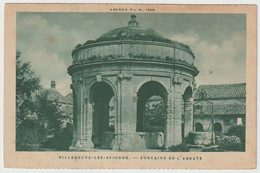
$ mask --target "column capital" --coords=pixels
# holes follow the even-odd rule
[[[78,78],[72,80],[73,82],[73,83],[77,84],[81,84],[83,80],[83,78],[82,77],[78,77]]]
[[[133,74],[125,73],[120,73],[119,75],[118,73],[118,78],[121,80],[125,80],[130,81],[133,76]]]

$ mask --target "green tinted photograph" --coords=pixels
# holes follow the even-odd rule
[[[246,14],[223,14],[147,13],[112,13],[16,12],[16,151],[27,151],[54,152],[59,151],[76,152],[186,152],[245,152],[246,92]]]

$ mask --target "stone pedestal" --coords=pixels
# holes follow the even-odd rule
[[[122,135],[122,140],[120,146],[120,151],[129,151],[127,152],[136,151],[145,151],[146,147],[145,144],[145,136],[144,134],[140,134],[143,132],[138,133],[138,132],[134,134],[132,134]]]
[[[193,131],[193,101],[189,100],[191,101],[185,101],[184,104],[184,137],[186,137],[189,133]]]
[[[175,92],[168,94],[167,108],[167,112],[166,131],[166,138],[165,147],[168,148],[174,145],[177,145],[181,143],[182,142],[181,129],[181,109],[182,97],[180,93]]]
[[[74,150],[81,151],[90,151],[94,149],[94,146],[92,140],[82,139],[80,141],[79,139],[76,143]]]

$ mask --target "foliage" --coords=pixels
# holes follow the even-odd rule
[[[234,136],[225,136],[221,138],[219,142],[219,150],[222,151],[240,151],[242,150],[242,146],[241,141],[238,137]]]
[[[39,118],[40,122],[43,123],[48,130],[48,133],[51,134],[60,133],[62,124],[62,110],[61,112],[60,107],[61,105],[56,101],[52,101],[48,99],[48,93],[47,91],[43,91],[36,96],[37,104],[36,109],[36,113]]]
[[[172,146],[168,149],[173,152],[189,152],[189,148],[187,144],[185,143],[181,143],[181,144],[173,146]]]
[[[162,100],[158,103],[149,104],[146,104],[146,108],[144,120],[145,124],[144,127],[145,131],[154,132],[163,132],[164,130],[165,123],[165,119],[166,111],[164,102]]]
[[[18,51],[16,51],[16,150],[36,150],[43,139],[45,135],[45,131],[43,126],[42,126],[34,112],[36,108],[36,104],[33,97],[40,88],[39,79],[31,69],[30,62],[23,62],[21,59],[21,53]]]
[[[215,136],[215,144],[219,144],[221,142],[221,138],[223,137],[220,136]]]
[[[52,101],[47,97],[49,93],[41,88],[40,84],[40,80],[31,69],[30,62],[23,63],[20,57],[21,57],[21,54],[18,50],[16,53],[16,150],[31,151],[37,150],[42,143],[49,144],[48,147],[64,150],[67,149],[71,142],[72,138],[72,123],[70,122],[64,123],[68,117],[64,111],[62,111],[61,106],[56,100]],[[46,142],[47,136],[55,136],[51,139]]]
[[[40,145],[45,139],[46,135],[46,131],[44,127],[45,126],[42,126],[38,119],[34,118],[26,118],[16,129],[16,150],[19,151],[33,151],[37,150]]]
[[[182,143],[189,144],[194,144],[194,132],[189,132],[189,134],[185,137],[184,137],[182,141],[184,142]]]
[[[130,35],[117,35],[114,37],[104,36],[99,38],[95,40],[89,40],[83,44],[83,45],[87,45],[96,43],[105,41],[109,41],[126,40],[133,40],[150,41],[161,42],[166,43],[178,45],[185,47],[186,49],[190,49],[188,48],[190,47],[182,43],[175,41],[170,40],[162,37],[157,37],[159,36],[148,34],[150,35],[144,35],[137,33],[136,34]],[[78,50],[78,49],[83,46],[81,45],[80,46],[76,46],[76,50],[75,48],[74,51]],[[113,35],[115,35],[114,33]]]
[[[71,142],[73,137],[72,130],[73,132],[73,127],[72,123],[67,123],[65,128],[62,128],[60,132],[59,130],[59,133],[55,133],[54,137],[50,139],[43,143],[43,147],[50,148],[54,148],[58,150],[68,150],[71,144]]]
[[[26,116],[32,114],[35,110],[35,103],[32,98],[33,94],[39,90],[40,88],[40,80],[31,69],[31,67],[30,62],[22,62],[21,57],[21,53],[18,51],[16,51],[16,127],[18,127],[25,120]]]
[[[36,111],[39,118],[41,122],[45,124],[45,126],[48,131],[48,135],[53,137],[48,139],[48,140],[43,143],[43,146],[47,148],[54,148],[60,150],[64,150],[68,149],[71,143],[72,139],[72,124],[70,121],[66,122],[66,120],[68,116],[63,110],[62,112],[61,104],[60,104],[56,101],[52,101],[48,99],[48,92],[45,91],[38,95],[37,96],[37,107]]]
[[[205,147],[202,149],[202,152],[218,152],[218,149],[216,145],[214,146],[215,145],[211,146]]]
[[[245,126],[240,125],[238,126],[232,126],[228,131],[226,134],[228,136],[236,136],[240,138],[242,145],[244,151],[245,149]]]
[[[182,143],[178,145],[172,146],[168,149],[170,149],[170,151],[177,152],[189,152],[189,146],[187,145],[192,144],[194,144],[194,136],[193,134],[195,133],[191,132],[187,135],[187,136],[183,138]]]

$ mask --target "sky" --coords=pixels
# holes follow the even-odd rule
[[[147,27],[153,29],[165,37],[189,45],[195,56],[195,65],[200,72],[195,79],[197,86],[207,84],[220,84],[241,83],[246,82],[246,15],[242,14],[146,14],[137,13],[136,16],[140,26]],[[56,81],[56,88],[61,94],[65,95],[72,91],[70,90],[71,78],[67,72],[67,68],[72,64],[71,52],[77,44],[81,44],[89,40],[96,39],[103,34],[115,28],[127,26],[131,13],[37,13],[17,12],[16,39],[16,49],[20,51],[25,62],[30,61],[32,68],[40,78],[42,86],[49,89],[51,80]]]

